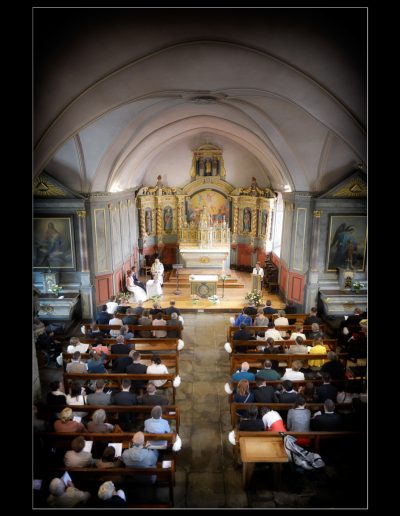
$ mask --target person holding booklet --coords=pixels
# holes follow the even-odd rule
[[[94,463],[91,451],[85,451],[86,440],[81,436],[79,436],[72,440],[71,447],[72,449],[66,452],[64,456],[64,464],[66,468],[79,467],[91,467]],[[93,441],[87,441],[92,445]]]
[[[62,479],[58,478],[53,478],[49,485],[49,490],[50,494],[47,500],[47,504],[49,507],[62,508],[72,508],[87,502],[91,495],[89,492],[80,490],[75,487],[67,472]]]

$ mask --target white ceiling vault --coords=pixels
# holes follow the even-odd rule
[[[255,9],[182,9],[34,8],[34,176],[45,170],[66,186],[81,193],[122,190],[155,184],[159,173],[165,185],[182,187],[188,181],[193,149],[208,142],[222,148],[228,181],[236,186],[248,185],[250,176],[256,176],[259,185],[283,192],[284,184],[297,191],[323,192],[342,179],[360,163],[366,164],[366,68],[367,8]]]

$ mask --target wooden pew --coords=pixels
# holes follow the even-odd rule
[[[164,351],[174,351],[179,354],[178,347],[178,339],[174,338],[134,338],[125,340],[125,343],[132,346],[132,348],[141,352],[144,351],[151,351],[155,352]],[[80,342],[85,343],[91,344],[91,345],[95,343],[95,338],[84,337],[80,338]],[[103,340],[104,345],[110,346],[116,344],[115,338],[107,338]],[[91,346],[88,348],[91,349]]]
[[[299,360],[303,362],[303,364],[308,362],[308,360],[313,360],[326,359],[326,355],[322,354],[316,354],[312,355],[308,354],[269,354],[259,353],[254,355],[242,354],[231,354],[230,361],[231,366],[230,369],[231,375],[239,369],[240,369],[243,362],[248,362],[251,368],[262,369],[264,364],[265,360],[278,361],[287,363],[287,366],[281,366],[284,367],[291,367],[294,360]],[[345,368],[347,365],[347,353],[338,353],[338,358]]]
[[[268,326],[246,326],[246,330],[250,333],[265,333],[269,329]],[[227,341],[232,343],[234,333],[240,330],[240,327],[234,326],[229,326],[227,330]],[[287,326],[276,326],[275,329],[279,331],[287,331],[289,330],[293,332],[296,328],[296,325],[289,325]],[[311,331],[311,325],[302,326],[304,331]],[[323,325],[320,325],[320,329],[323,329]]]
[[[175,404],[176,388],[173,386],[174,374],[138,374],[116,373],[63,373],[63,379],[65,392],[69,392],[69,388],[68,384],[69,380],[84,380],[84,381],[101,379],[105,381],[109,381],[108,388],[121,388],[122,380],[124,379],[148,381],[153,380],[167,380],[165,384],[156,389],[163,389],[172,388],[172,404]]]
[[[122,476],[127,487],[128,488],[136,483],[138,488],[143,490],[143,487],[135,482],[136,478],[146,476],[150,477],[155,475],[156,479],[155,483],[150,485],[157,487],[168,487],[168,499],[167,503],[155,503],[152,494],[148,503],[143,503],[143,499],[139,501],[127,498],[127,508],[142,508],[146,509],[157,508],[174,508],[174,494],[176,461],[171,459],[171,467],[167,468],[163,468],[162,463],[158,462],[156,467],[150,468],[134,468],[130,467],[112,468],[105,469],[99,468],[68,468],[67,470],[74,484],[80,488],[88,486],[91,493],[96,493],[101,481],[100,479],[107,477],[111,480],[117,479],[116,484]],[[66,468],[50,468],[48,471],[48,480],[54,477],[61,477]],[[90,498],[86,506],[90,508],[93,502]]]
[[[250,349],[246,350],[250,353],[261,353],[257,349],[256,350],[257,346],[266,346],[266,341],[262,340],[231,340],[230,344],[232,348],[232,353],[237,353],[236,350],[237,347],[245,347]],[[337,339],[323,339],[323,343],[328,352],[329,350],[336,351]],[[284,349],[289,349],[290,345],[294,345],[294,341],[288,340],[284,340],[280,341],[274,341],[275,346],[280,346]],[[313,346],[314,342],[311,340],[306,340],[302,343],[307,346]]]
[[[178,375],[179,373],[179,354],[161,354],[162,362],[169,370],[173,369],[175,374]],[[151,364],[151,360],[153,356],[153,352],[152,354],[141,354],[141,363],[148,366]],[[63,358],[64,370],[67,363],[71,361],[73,355],[66,353],[62,353]],[[129,355],[115,354],[110,354],[106,356],[107,360],[112,360]],[[84,352],[81,356],[82,361],[90,359],[90,354]],[[109,369],[112,366],[108,366]],[[86,374],[92,374],[91,372]]]
[[[99,409],[105,410],[108,419],[114,418],[110,414],[115,416],[121,413],[132,413],[139,416],[143,420],[151,417],[150,414],[154,406],[152,405],[68,405],[75,412],[87,412],[89,415]],[[162,418],[167,420],[170,424],[175,421],[175,427],[176,433],[179,433],[180,421],[180,407],[176,405],[165,405],[160,407],[162,408]],[[50,420],[55,412],[61,412],[65,407],[65,405],[61,405],[57,406],[48,406],[38,407],[38,417],[46,420]]]
[[[158,327],[160,326],[146,325],[128,325],[129,329],[134,332],[135,331],[170,331],[174,330],[178,331],[179,338],[182,338],[182,334],[183,328],[177,325],[171,326],[165,326]],[[98,328],[103,331],[108,331],[112,329],[115,330],[119,330],[121,326],[120,325],[98,324]],[[83,325],[86,331],[90,331],[91,325],[90,323],[84,323]]]

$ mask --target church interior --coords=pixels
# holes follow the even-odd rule
[[[34,130],[32,275],[33,291],[33,507],[197,508],[242,509],[367,508],[367,301],[368,297],[367,146],[367,8],[33,8],[33,126]],[[157,385],[163,419],[169,422],[165,445],[153,448],[147,444],[162,432],[146,430],[154,403],[145,402],[149,386]],[[285,447],[291,433],[306,450],[321,455],[324,467],[301,467]],[[258,403],[259,375],[269,357],[277,376],[266,381],[273,396]],[[129,373],[134,350],[155,375],[146,383],[143,373]],[[122,443],[122,457],[97,464],[109,443]],[[154,464],[128,466],[128,454],[135,452],[158,457]],[[307,427],[290,427],[291,412],[300,410],[309,413]],[[121,324],[127,325],[126,351],[113,351]],[[131,403],[116,403],[114,397],[130,379]],[[259,343],[280,317],[270,350]],[[251,408],[237,407],[241,379],[251,387],[242,401]],[[305,339],[303,352],[290,350],[296,332]],[[245,431],[253,407],[261,429]],[[303,377],[280,380],[300,362]],[[108,402],[99,402],[97,380],[106,384],[101,394],[111,393]],[[338,417],[337,426],[318,426],[317,419]],[[74,439],[82,435],[91,450],[82,452]],[[106,404],[107,428],[95,418]],[[170,331],[152,331],[153,322],[173,327]],[[154,369],[153,358],[160,358],[165,370]],[[72,398],[73,385],[86,389]],[[270,426],[272,413],[283,426]],[[78,362],[85,364],[80,372],[69,365]],[[69,467],[65,454],[76,454]],[[306,399],[309,383],[316,393]],[[70,479],[58,482],[67,470]]]

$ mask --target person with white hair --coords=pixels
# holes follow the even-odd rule
[[[100,486],[98,491],[99,505],[101,507],[107,508],[114,507],[126,507],[126,496],[123,490],[116,490],[113,481],[106,481]]]
[[[254,373],[249,372],[250,366],[248,362],[243,362],[241,365],[241,371],[237,370],[231,377],[233,381],[240,381],[241,379],[245,379],[249,381],[255,381],[255,377]]]
[[[134,434],[132,438],[132,447],[126,450],[122,454],[121,459],[127,467],[144,468],[148,468],[155,467],[157,463],[158,457],[158,451],[149,449],[144,447],[144,433],[139,431]]]
[[[162,418],[162,410],[161,406],[157,405],[152,408],[151,413],[151,418],[145,420],[144,427],[144,432],[161,434],[162,433],[170,433],[171,429],[169,424],[167,420]],[[150,448],[155,446],[166,448],[167,446],[167,441],[149,441]]]
[[[49,507],[64,508],[70,508],[75,507],[79,504],[84,504],[91,496],[89,492],[80,490],[74,487],[73,483],[69,480],[66,485],[63,480],[59,478],[54,478],[49,485],[49,490],[50,494],[47,500],[47,504]]]
[[[169,320],[167,320],[167,326],[173,326],[178,327],[182,330],[182,322],[178,319],[178,315],[176,312],[172,312],[170,316],[172,318]],[[167,337],[170,338],[180,338],[180,333],[178,329],[170,330],[167,333]]]

